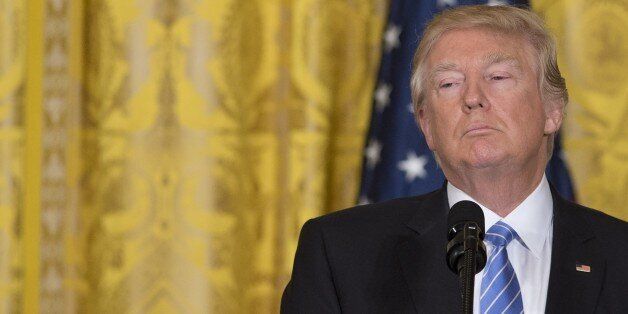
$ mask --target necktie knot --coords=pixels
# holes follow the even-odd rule
[[[514,229],[504,222],[499,220],[498,222],[488,229],[485,235],[485,240],[497,247],[507,246],[510,242],[518,236]]]

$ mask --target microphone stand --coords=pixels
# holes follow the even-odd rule
[[[458,262],[458,266],[460,277],[460,282],[462,298],[462,314],[473,314],[474,281],[476,272],[476,258],[479,242],[478,244],[479,239],[477,226],[474,224],[466,223],[463,230],[464,234],[464,255]]]

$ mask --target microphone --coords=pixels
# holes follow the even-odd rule
[[[450,270],[459,276],[460,280],[463,303],[463,313],[472,313],[473,303],[474,276],[483,269],[486,263],[486,249],[483,242],[484,236],[484,215],[479,205],[471,201],[464,200],[457,203],[452,206],[447,218],[448,242],[446,246],[446,258],[447,264]]]

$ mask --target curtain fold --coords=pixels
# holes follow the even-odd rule
[[[26,267],[25,251],[24,213],[25,205],[21,199],[27,185],[27,177],[25,171],[25,139],[26,135],[24,102],[26,97],[25,93],[26,61],[26,37],[28,31],[25,16],[27,8],[25,3],[21,1],[0,0],[0,312],[5,313],[13,312],[22,310],[24,293],[24,275]]]

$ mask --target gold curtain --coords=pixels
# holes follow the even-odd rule
[[[559,46],[559,65],[567,81],[570,97],[564,129],[564,139],[566,156],[575,182],[579,202],[628,221],[628,116],[628,43],[628,2],[624,0],[536,0],[532,1],[533,9],[543,15],[548,24],[556,34]]]
[[[5,313],[273,313],[278,311],[279,297],[288,279],[300,226],[309,218],[355,203],[363,141],[379,59],[379,46],[387,8],[386,0],[85,0],[0,0],[0,252],[0,312]]]
[[[274,313],[289,275],[299,229],[305,219],[354,204],[363,140],[369,113],[388,1],[382,0],[0,0],[0,313]],[[567,154],[582,202],[628,220],[628,180],[626,112],[626,82],[623,78],[627,55],[626,4],[620,1],[536,1],[532,4],[558,33],[562,66],[572,95],[565,132]]]

